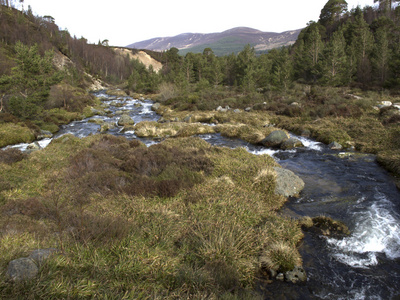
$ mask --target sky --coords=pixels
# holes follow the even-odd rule
[[[30,4],[34,14],[40,16],[52,16],[61,30],[67,29],[72,36],[85,37],[91,44],[108,39],[111,46],[126,46],[133,43],[157,37],[167,37],[189,32],[194,33],[206,33],[221,32],[236,27],[249,27],[263,31],[272,32],[281,32],[303,28],[310,21],[318,21],[321,10],[328,0],[247,0],[243,1],[221,0],[204,0],[198,1],[176,0],[114,0],[110,1],[88,0],[70,0],[66,1],[46,0],[25,0],[22,8],[26,10]],[[373,5],[373,0],[347,0],[349,10],[358,6]]]

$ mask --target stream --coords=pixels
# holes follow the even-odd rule
[[[290,198],[281,212],[295,218],[305,216],[311,217],[324,215],[343,221],[349,228],[352,234],[341,239],[323,236],[307,231],[299,249],[303,259],[303,266],[308,276],[307,283],[297,285],[281,282],[259,287],[266,299],[400,299],[400,192],[395,186],[393,178],[377,164],[374,156],[360,153],[347,153],[330,150],[326,145],[299,136],[305,147],[286,151],[269,149],[262,146],[256,146],[237,139],[226,138],[218,134],[199,136],[213,145],[232,147],[244,147],[250,152],[257,155],[266,154],[273,156],[281,166],[291,170],[303,179],[306,185],[299,198]],[[83,137],[98,133],[101,126],[88,119],[101,119],[109,123],[117,123],[121,112],[128,113],[136,123],[143,121],[157,121],[160,117],[151,110],[152,101],[134,99],[130,97],[111,97],[100,91],[96,96],[101,98],[103,102],[108,104],[113,116],[96,116],[62,126],[54,138],[67,134]],[[108,133],[132,139],[136,138],[134,131],[123,132],[121,127],[117,126]],[[46,147],[53,139],[45,139],[38,142],[42,147]],[[139,139],[148,146],[157,142],[150,139]],[[14,145],[23,151],[27,148],[27,144]]]

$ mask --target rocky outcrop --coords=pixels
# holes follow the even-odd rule
[[[283,168],[277,167],[274,168],[277,176],[276,179],[276,184],[275,193],[281,195],[285,197],[298,196],[300,192],[304,189],[304,181],[298,176],[291,171]]]

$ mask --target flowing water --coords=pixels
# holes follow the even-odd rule
[[[328,149],[325,145],[299,137],[305,146],[296,150],[282,151],[251,145],[237,139],[225,138],[218,134],[200,136],[211,144],[230,147],[245,147],[248,151],[257,155],[265,154],[273,156],[283,167],[292,170],[304,180],[305,186],[300,198],[289,199],[281,213],[293,217],[326,215],[344,222],[352,232],[349,236],[339,239],[321,236],[312,232],[307,232],[300,248],[303,259],[303,264],[308,276],[307,282],[301,286],[282,282],[260,287],[266,298],[291,299],[391,299],[400,296],[400,194],[389,174],[377,164],[373,155],[365,155],[357,153],[342,153]],[[136,123],[144,120],[155,121],[160,117],[151,110],[152,101],[139,100],[128,97],[113,99],[103,93],[97,93],[109,106],[112,117],[96,116],[89,119],[101,119],[105,122],[116,123],[122,111],[129,114]],[[55,138],[68,133],[81,137],[98,133],[101,126],[86,119],[63,126]],[[118,126],[107,133],[124,136],[130,139],[136,138],[134,131],[123,132]],[[43,148],[50,143],[52,139],[46,139],[39,142]],[[151,139],[140,139],[147,145],[155,144]],[[24,150],[27,144],[15,145]]]

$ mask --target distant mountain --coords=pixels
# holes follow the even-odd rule
[[[280,33],[270,32],[263,32],[252,28],[244,27],[238,27],[218,33],[200,34],[202,33],[185,33],[172,37],[160,37],[134,43],[127,46],[128,48],[145,49],[157,51],[163,51],[174,47],[179,49],[181,54],[192,52],[196,53],[203,52],[204,48],[210,47],[216,55],[223,55],[233,53],[237,53],[242,50],[245,45],[249,44],[254,47],[256,51],[264,51],[275,48],[293,44],[296,40],[301,30],[299,29]]]

